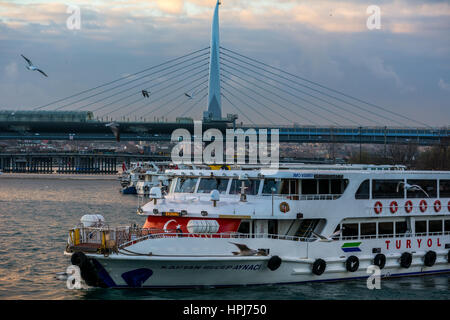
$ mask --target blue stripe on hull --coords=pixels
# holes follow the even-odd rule
[[[345,252],[360,252],[361,250],[360,248],[356,247],[351,247],[347,248],[343,248],[341,249]]]

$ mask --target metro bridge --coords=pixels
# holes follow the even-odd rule
[[[278,68],[235,51],[220,46],[219,39],[219,0],[214,11],[210,46],[204,48],[69,96],[29,109],[28,113],[21,111],[0,111],[0,140],[75,140],[170,141],[173,130],[183,128],[194,134],[193,119],[203,119],[203,132],[210,128],[217,128],[223,133],[228,129],[255,129],[257,134],[262,129],[274,129],[279,129],[279,142],[308,143],[331,143],[448,145],[450,134],[450,127],[434,127],[408,114],[401,114],[391,107],[381,106]]]

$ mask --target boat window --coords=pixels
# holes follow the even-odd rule
[[[428,223],[429,223],[428,228],[428,232],[442,232],[442,220],[429,220]]]
[[[394,233],[393,230],[393,222],[382,222],[378,223],[378,234],[381,235],[391,235]]]
[[[250,221],[241,221],[241,222],[237,231],[239,233],[246,233],[246,234],[250,233]]]
[[[343,224],[343,229],[342,233],[343,237],[347,237],[358,236],[358,224],[356,223],[352,223],[354,224]]]
[[[425,220],[421,220],[423,221],[415,221],[415,232],[418,233],[425,233],[427,232],[426,227],[427,227],[426,224],[427,224]]]
[[[295,236],[301,237],[303,238],[307,238],[311,236],[311,231],[313,231],[316,227],[320,220],[321,219],[302,219],[298,228],[295,234]]]
[[[318,180],[319,186],[319,194],[330,194],[330,183],[328,179],[320,179]]]
[[[385,199],[392,198],[396,199],[400,198],[404,198],[404,184],[403,180],[384,180],[372,180],[372,199]]]
[[[298,180],[294,179],[283,179],[281,183],[281,190],[280,194],[298,194],[298,189],[297,184],[298,186]]]
[[[258,194],[260,180],[243,180],[233,179],[232,182],[230,190],[230,194],[241,194],[241,189],[242,183],[243,181],[246,188],[245,191],[245,194],[250,195],[254,195]]]
[[[348,183],[348,180],[346,179],[332,179],[330,180],[331,188],[331,194],[342,194],[344,191]]]
[[[217,190],[222,194],[226,193],[227,188],[229,180],[229,178],[201,178],[197,192],[198,193],[209,193],[213,190]]]
[[[410,198],[426,198],[424,197],[436,198],[437,196],[437,181],[435,180],[429,180],[415,179],[413,180],[407,180],[407,183],[411,186],[408,186],[407,191],[407,197]]]
[[[446,232],[450,232],[450,220],[444,220],[444,231]]]
[[[355,195],[355,199],[369,199],[370,180],[368,179],[366,180],[364,180],[359,187]]]
[[[406,221],[397,221],[395,224],[395,234],[398,235],[402,235],[406,233],[407,233],[407,225]]]
[[[446,197],[450,198],[450,180],[440,180],[439,188],[440,192],[439,196],[442,197]]]
[[[361,236],[372,235],[376,235],[376,223],[361,223],[360,227],[361,229]]]
[[[302,194],[308,195],[311,194],[317,194],[317,180],[313,179],[303,179],[305,180],[301,180],[302,186],[301,191],[302,189]]]
[[[268,234],[278,234],[278,220],[270,219],[272,220],[268,220]]]
[[[178,179],[174,192],[183,193],[193,193],[197,182],[198,178],[178,178],[177,181]]]
[[[274,194],[279,194],[280,192],[281,181],[277,181],[274,179],[265,179],[264,182],[264,184],[262,192],[264,194],[272,194],[272,188],[274,188],[275,189]]]

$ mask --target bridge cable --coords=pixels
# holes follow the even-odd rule
[[[33,110],[38,110],[46,107],[53,104],[78,96],[109,85],[117,82],[134,76],[153,69],[157,68],[176,61],[192,55],[203,51],[208,49],[209,51],[209,45],[208,47],[198,50],[192,52],[171,60],[165,62],[148,68],[138,72],[125,76],[109,82],[103,84],[90,89],[85,90],[72,95],[52,102],[41,106],[35,107],[34,106]]]

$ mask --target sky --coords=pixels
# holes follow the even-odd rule
[[[220,9],[220,40],[222,46],[319,83],[434,126],[450,126],[450,1],[390,0],[372,1],[354,0],[223,0]],[[207,47],[210,41],[211,23],[215,0],[84,0],[53,1],[47,0],[23,1],[0,1],[0,109],[27,110],[199,49]],[[366,10],[372,5],[380,7],[380,28],[370,30],[366,24],[371,13]],[[69,29],[66,22],[73,12],[67,9],[76,5],[80,10],[80,29]],[[25,62],[19,54],[27,56],[48,74],[48,79],[25,69]],[[203,110],[198,109],[193,116],[198,118]],[[162,109],[158,116],[165,115]]]

